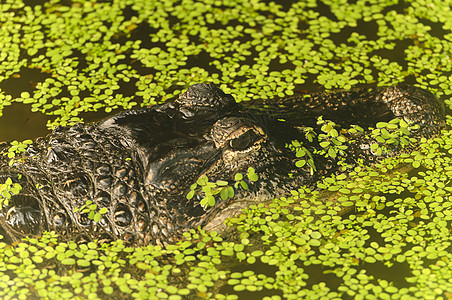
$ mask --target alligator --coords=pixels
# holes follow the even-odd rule
[[[399,119],[413,126],[410,136],[418,138],[437,135],[445,123],[443,110],[438,100],[428,91],[404,84],[388,87],[369,88],[294,96],[277,100],[236,102],[233,96],[225,93],[213,84],[193,84],[174,101],[149,107],[127,110],[96,123],[57,127],[47,136],[36,139],[11,165],[7,155],[8,147],[6,143],[1,146],[0,183],[10,178],[23,187],[0,211],[0,232],[5,242],[12,243],[28,236],[39,236],[45,231],[54,231],[61,237],[80,242],[96,240],[100,242],[120,239],[129,245],[166,244],[179,240],[183,232],[196,227],[213,229],[228,216],[233,216],[251,204],[285,195],[301,186],[312,187],[321,178],[339,171],[340,162],[371,164],[383,157],[392,156],[403,150],[401,145],[393,145],[378,155],[370,144],[377,142],[368,132],[376,123]],[[210,182],[225,181],[235,190],[232,198],[218,199],[213,206],[201,206],[202,190],[187,198],[193,184],[206,176]],[[347,147],[339,149],[337,154],[328,153],[318,137],[326,131],[320,128],[325,124],[342,128],[362,128],[367,130],[348,132],[337,129],[335,135],[341,135]],[[248,190],[233,184],[237,173],[246,174],[251,166],[259,178],[253,181],[247,179]],[[105,212],[97,222],[81,209],[88,201]],[[292,141],[298,141],[310,163],[295,165],[300,159]],[[326,124],[319,120],[330,120]]]

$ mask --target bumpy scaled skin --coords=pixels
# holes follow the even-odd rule
[[[437,133],[444,124],[441,108],[435,98],[429,93],[421,89],[402,85],[371,90],[344,91],[307,97],[294,97],[257,105],[251,103],[237,104],[232,96],[209,84],[198,84],[192,86],[174,102],[147,108],[126,111],[95,124],[80,124],[73,127],[58,127],[49,136],[36,140],[13,166],[9,166],[7,157],[1,155],[0,178],[11,178],[23,187],[21,193],[12,197],[9,205],[0,210],[0,232],[9,243],[28,235],[38,235],[45,231],[54,231],[66,238],[79,241],[98,239],[104,241],[123,238],[129,245],[164,244],[178,240],[182,231],[199,226],[214,230],[225,217],[239,213],[241,209],[254,202],[283,195],[301,185],[312,185],[316,180],[337,170],[337,160],[314,154],[320,147],[318,141],[308,142],[302,126],[312,126],[317,132],[316,118],[321,115],[346,127],[357,124],[367,128],[379,121],[387,121],[397,117],[421,125],[414,135],[421,137],[429,137]],[[186,196],[192,184],[205,174],[210,181],[225,180],[232,183],[236,172],[246,173],[248,167],[253,167],[259,176],[259,181],[249,184],[249,190],[237,189],[235,197],[205,210],[199,206],[200,194],[187,201]],[[360,159],[371,162],[375,157],[368,148],[369,139],[357,140],[349,148],[342,158],[351,164]],[[313,174],[309,165],[299,168],[295,166],[295,152],[285,146],[292,140],[298,140],[313,154],[316,170]],[[99,222],[92,221],[86,213],[73,212],[81,206],[91,199],[100,209],[105,207],[109,209]]]

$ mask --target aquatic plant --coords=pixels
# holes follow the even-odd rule
[[[451,106],[452,82],[452,17],[450,1],[319,1],[264,1],[208,0],[158,1],[136,0],[95,1],[83,0],[42,2],[7,0],[0,3],[0,110],[17,103],[28,106],[32,112],[49,115],[48,128],[83,121],[83,113],[90,111],[111,111],[160,103],[176,97],[185,87],[198,82],[213,82],[240,101],[288,96],[297,92],[376,85],[389,85],[404,81],[428,89]],[[216,233],[193,230],[175,245],[128,248],[120,241],[109,244],[63,242],[53,232],[12,245],[0,244],[0,297],[26,299],[30,297],[55,298],[155,298],[170,299],[199,298],[236,299],[251,295],[258,299],[378,298],[423,299],[452,298],[451,218],[452,131],[445,129],[439,137],[422,141],[417,149],[370,167],[363,166],[323,179],[314,191],[302,186],[284,198],[249,207],[244,213],[230,220],[231,232],[221,236]],[[342,149],[329,147],[341,140],[330,125],[325,128],[325,152],[335,156]],[[309,156],[297,142],[291,145],[299,155],[299,165],[309,164]],[[1,187],[3,196],[18,189],[7,184]],[[26,143],[16,143],[10,153],[13,157]],[[379,124],[377,130],[398,129],[392,124]],[[84,207],[96,217],[97,207]],[[12,86],[20,86],[20,93],[10,92]]]

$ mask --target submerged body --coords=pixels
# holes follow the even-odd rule
[[[440,106],[433,95],[419,88],[404,86],[322,94],[306,97],[295,97],[258,105],[236,103],[233,97],[208,84],[198,84],[191,87],[174,102],[147,108],[126,111],[95,124],[81,124],[71,127],[58,127],[48,137],[37,139],[11,167],[4,154],[0,163],[0,178],[4,181],[9,177],[22,186],[21,192],[11,198],[9,205],[0,209],[0,232],[8,243],[29,235],[40,235],[44,230],[53,231],[71,240],[81,241],[98,239],[102,241],[121,239],[132,245],[161,244],[171,243],[178,239],[182,232],[199,226],[210,229],[223,220],[225,215],[234,215],[251,203],[281,196],[302,185],[312,185],[319,179],[338,170],[338,160],[349,163],[372,162],[377,158],[370,147],[372,139],[359,132],[354,141],[347,141],[347,148],[339,156],[324,155],[318,139],[311,140],[307,135],[310,126],[313,132],[321,132],[317,122],[318,115],[346,127],[356,124],[366,128],[380,122],[398,118],[420,126],[411,134],[416,137],[429,137],[437,133],[444,124],[444,118]],[[257,182],[249,182],[249,190],[236,189],[234,197],[205,209],[199,203],[203,195],[199,193],[189,199],[190,186],[205,175],[210,181],[223,180],[232,184],[236,173],[245,174],[251,166],[259,176]],[[304,146],[313,163],[297,167],[294,163],[300,159],[288,145],[295,140]],[[89,217],[89,213],[76,211],[89,200],[97,205],[96,210],[107,209],[98,222]],[[385,154],[392,155],[398,151],[394,149]]]

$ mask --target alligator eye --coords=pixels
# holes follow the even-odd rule
[[[254,131],[250,130],[236,138],[229,141],[229,143],[230,147],[234,150],[241,151],[246,149],[252,146],[256,140],[257,141],[260,138]]]

